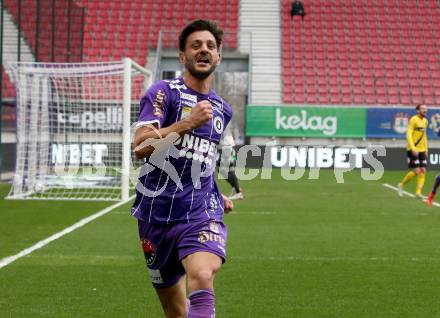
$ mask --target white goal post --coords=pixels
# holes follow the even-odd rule
[[[125,200],[129,198],[131,162],[131,123],[135,122],[139,111],[139,101],[142,95],[151,84],[153,79],[152,72],[142,67],[127,57],[123,61],[91,63],[7,63],[6,69],[16,88],[17,104],[17,135],[15,171],[11,190],[7,199],[49,199],[72,200]]]

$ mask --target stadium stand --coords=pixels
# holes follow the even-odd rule
[[[438,1],[392,0],[355,1],[348,5],[346,1],[338,0],[329,2],[324,0],[303,1],[307,15],[303,22],[300,17],[290,18],[290,0],[282,0],[281,16],[283,84],[282,99],[286,103],[325,104],[415,104],[421,102],[432,104],[440,104],[440,61],[438,55],[440,47],[436,26],[440,23],[440,5]],[[149,48],[156,49],[159,31],[163,30],[163,48],[177,48],[176,34],[188,20],[198,17],[216,19],[226,31],[225,48],[238,48],[239,0],[166,0],[162,1],[142,0],[123,1],[99,0],[74,0],[76,6],[85,8],[84,35],[82,46],[80,36],[72,36],[71,47],[82,48],[82,60],[86,62],[120,59],[125,56],[131,57],[142,65],[146,65]],[[55,41],[55,49],[52,56],[50,34],[52,28],[50,16],[52,1],[41,1],[40,29],[38,55],[38,61],[66,61],[67,52],[65,36],[67,1],[56,1],[55,29],[61,41]],[[34,52],[37,48],[35,31],[37,8],[35,0],[22,0],[22,10],[21,29],[26,40]],[[5,0],[4,4],[18,24],[18,2],[14,0]],[[13,87],[3,72],[3,96],[13,96]]]
[[[81,53],[82,45],[81,41],[82,19],[82,11],[77,2],[65,0],[52,2],[53,1],[40,1],[40,6],[38,10],[36,0],[21,0],[21,32],[24,37],[36,56],[36,60],[43,62],[77,62],[81,60]],[[19,21],[19,13],[18,2],[15,0],[5,0],[5,5],[14,18],[14,22],[18,25]],[[68,28],[70,32],[70,43],[67,38],[69,34]],[[51,50],[53,44],[55,50]],[[52,33],[54,36],[52,40]]]
[[[78,6],[77,2],[65,0],[52,2],[53,1],[40,1],[40,6],[38,10],[36,0],[21,0],[21,10],[19,14],[18,1],[14,0],[5,0],[4,4],[8,11],[11,15],[14,23],[21,29],[21,35],[29,46],[36,60],[42,62],[76,62],[81,60],[81,55],[82,45],[81,41],[82,23],[82,8]],[[13,87],[6,74],[2,71],[3,86],[2,97],[13,97],[15,93]],[[52,32],[54,35],[52,39]],[[70,38],[68,41],[68,34]]]
[[[221,0],[217,1],[209,0],[166,0],[162,1],[142,0],[127,1],[123,0],[74,0],[75,6],[85,7],[83,46],[79,37],[74,35],[70,46],[77,48],[82,46],[82,61],[86,62],[99,61],[118,60],[124,57],[130,57],[142,65],[146,65],[149,48],[156,49],[160,29],[163,33],[163,48],[177,48],[176,38],[179,31],[190,19],[202,18],[216,19],[225,31],[225,37],[224,48],[237,49],[238,38],[239,0]],[[51,20],[51,11],[52,1],[41,1],[40,14],[47,11],[47,16],[40,17],[41,32],[39,36],[38,61],[47,62],[52,61],[51,40],[52,25]],[[35,28],[37,12],[36,0],[22,0],[22,18],[21,28],[24,36],[35,53],[36,47],[36,39]],[[56,15],[54,31],[65,41],[67,12],[67,1],[56,1]],[[56,62],[65,62],[67,53],[64,41],[56,42],[53,59]],[[18,23],[18,8],[16,0],[5,0],[5,5]],[[10,91],[6,88],[3,96],[10,96]]]
[[[323,0],[303,1],[307,14],[303,22],[300,17],[290,18],[290,0],[282,0],[282,36],[283,98],[285,103],[318,104],[353,104],[370,105],[393,104],[412,105],[423,102],[429,104],[440,104],[440,59],[438,53],[440,49],[437,27],[440,22],[440,3],[436,1],[399,1],[395,0],[353,1],[351,6],[342,0],[328,1]]]
[[[164,31],[163,42],[163,48],[177,48],[177,32],[190,20],[196,18],[208,18],[217,20],[224,29],[227,35],[225,44],[226,48],[237,48],[238,14],[238,0],[227,1],[229,0],[213,1],[205,0],[175,1],[171,0],[161,1],[102,1],[85,0],[81,2],[87,9],[84,38],[84,61],[90,61],[114,59],[119,59],[124,56],[131,57],[142,65],[145,65],[148,54],[148,48],[156,48],[160,30]],[[206,10],[213,5],[217,10]]]

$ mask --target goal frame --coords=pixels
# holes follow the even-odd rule
[[[119,198],[94,198],[67,196],[41,196],[37,195],[37,191],[14,191],[14,187],[17,187],[24,177],[17,174],[17,168],[19,160],[19,156],[29,156],[29,153],[24,154],[19,152],[20,144],[25,142],[20,138],[20,133],[23,123],[17,120],[17,143],[15,171],[11,189],[6,199],[22,199],[55,200],[114,201],[128,201],[130,192],[130,175],[132,162],[131,157],[131,149],[132,133],[131,129],[132,119],[132,106],[134,101],[132,99],[132,80],[133,74],[143,76],[143,91],[150,87],[154,78],[153,72],[141,66],[130,58],[125,58],[121,61],[98,62],[82,63],[47,63],[25,62],[10,62],[6,63],[5,68],[18,91],[20,83],[19,69],[29,69],[46,66],[53,66],[56,72],[56,67],[64,68],[79,68],[94,65],[118,65],[123,67],[123,72],[121,77],[123,80],[122,94],[122,145],[120,175],[120,193]],[[25,107],[28,105],[22,105],[20,98],[17,93],[17,113],[20,111],[18,107]],[[25,141],[38,143],[37,136],[34,136],[31,141],[27,140]],[[50,74],[50,67],[48,67],[47,74]],[[40,134],[40,138],[44,138],[44,134]],[[118,189],[115,185],[114,189]],[[34,76],[39,76],[39,73]],[[28,94],[34,94],[34,92]]]

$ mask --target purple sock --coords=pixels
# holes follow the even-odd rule
[[[190,305],[187,318],[215,318],[215,297],[213,289],[204,289],[202,290],[197,290],[193,292],[189,295]]]
[[[437,190],[440,185],[440,174],[436,176],[434,184],[432,189],[432,193],[436,194]]]

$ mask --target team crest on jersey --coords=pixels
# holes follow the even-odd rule
[[[223,121],[221,117],[219,116],[215,116],[213,122],[214,128],[217,133],[220,134],[223,132]]]
[[[155,252],[153,244],[147,239],[143,239],[142,238],[141,243],[146,261],[146,264],[149,265],[153,264],[156,258],[156,252]]]
[[[406,131],[408,125],[409,119],[409,118],[408,114],[404,113],[397,113],[394,117],[393,123],[393,127],[394,131],[400,134],[404,134]]]

